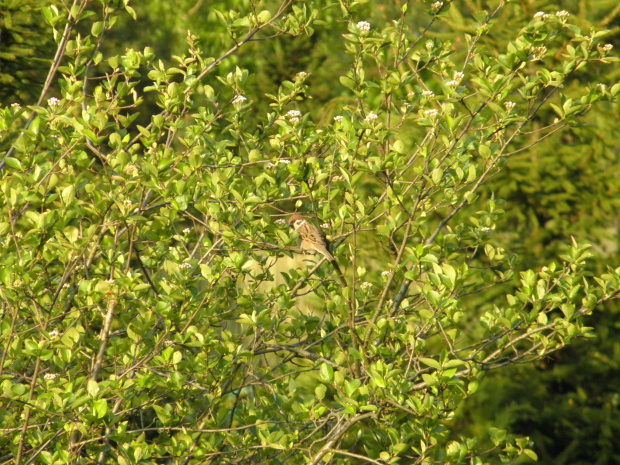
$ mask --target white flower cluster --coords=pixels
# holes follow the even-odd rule
[[[505,108],[509,111],[513,109],[516,105],[514,102],[510,101],[506,101],[504,104]]]
[[[373,122],[377,120],[378,119],[378,115],[377,114],[373,112],[369,112],[367,116],[365,117],[364,121],[369,122]]]
[[[437,12],[438,11],[443,7],[444,3],[441,1],[437,1],[432,4],[431,5],[431,9],[433,12]]]
[[[454,88],[458,87],[458,86],[464,77],[464,73],[460,72],[455,72],[453,79],[449,81],[446,83],[447,87],[451,88],[455,89]]]
[[[247,99],[246,97],[241,94],[237,94],[232,100],[232,103],[235,104],[240,104],[246,101]]]
[[[433,91],[427,90],[422,92],[422,96],[428,99],[430,99],[434,97],[435,95]]]
[[[370,31],[371,27],[370,23],[369,23],[366,21],[361,21],[356,24],[357,30],[358,28],[361,32],[366,33]]]
[[[324,229],[328,229],[330,228],[330,224],[328,223],[324,223],[319,226]]]
[[[59,105],[60,101],[59,99],[55,97],[52,97],[47,100],[48,106],[53,107],[55,107]]]
[[[372,284],[368,282],[363,282],[360,284],[360,288],[363,290],[367,290],[371,288],[372,288]]]
[[[613,49],[613,45],[609,43],[604,45],[600,48],[605,52],[609,52]]]
[[[188,263],[183,263],[179,265],[179,269],[188,269],[192,268],[192,265]]]
[[[304,71],[300,71],[302,72],[298,72],[296,75],[297,78],[302,79],[306,78],[308,75],[308,73]]]
[[[428,109],[430,110],[426,110],[424,113],[425,116],[431,118],[436,117],[438,114],[438,110],[434,109]]]
[[[21,105],[18,103],[16,102],[11,104],[11,108],[18,110],[21,109]]]
[[[123,205],[126,207],[129,207],[134,203],[130,200],[128,199],[123,201]]]
[[[340,182],[345,180],[344,176],[338,175],[334,176],[332,178],[333,183],[334,182]]]
[[[279,164],[289,164],[292,162],[289,160],[283,159],[279,159],[275,162],[277,163],[268,162],[265,166],[270,169],[275,167]]]
[[[58,339],[59,337],[59,332],[57,330],[53,330],[49,332],[49,338],[53,340]]]
[[[564,22],[569,18],[570,14],[570,13],[565,10],[560,10],[562,11],[557,11],[555,14],[557,18]]]
[[[538,60],[542,60],[542,59],[547,52],[547,48],[544,46],[540,46],[536,48],[535,48],[532,55],[532,59],[535,61]]]
[[[52,381],[56,379],[59,375],[60,374],[51,373],[47,373],[44,375],[44,379],[50,381]]]
[[[281,218],[274,221],[274,223],[278,225],[284,225],[286,224],[286,220]]]
[[[112,278],[108,279],[105,282],[109,285],[113,285],[115,282],[116,281]]]
[[[383,271],[381,274],[382,277],[386,278],[393,274],[393,271],[391,270],[385,270],[387,271]]]
[[[540,11],[534,15],[535,20],[536,19],[538,19],[544,21],[548,19],[549,15],[550,14]]]
[[[300,120],[302,116],[301,112],[297,110],[291,110],[287,112],[285,116],[293,123],[298,123]]]
[[[133,163],[130,163],[126,165],[124,169],[125,173],[129,175],[132,175],[138,172],[139,170],[138,166],[137,165]]]
[[[425,44],[426,49],[430,51],[431,50],[435,47],[434,42],[431,40],[427,40]]]
[[[189,234],[191,231],[191,229],[189,228],[185,228],[184,230],[183,228],[183,233],[185,234]]]
[[[341,123],[343,121],[343,117],[342,115],[338,115],[334,117],[334,122],[339,123]]]

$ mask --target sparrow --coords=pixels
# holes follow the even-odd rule
[[[316,228],[304,218],[297,214],[292,214],[288,221],[289,227],[298,233],[298,245],[303,253],[320,253],[330,262],[335,260],[334,256],[327,250],[327,242],[320,231]]]
[[[288,221],[289,227],[298,233],[298,245],[303,253],[320,253],[330,262],[338,274],[342,282],[344,278],[334,257],[328,250],[328,244],[324,236],[318,229],[299,214],[292,214]]]

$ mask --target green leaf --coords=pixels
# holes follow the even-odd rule
[[[429,358],[425,358],[423,357],[419,359],[423,363],[428,366],[439,370],[440,368],[441,370],[441,365],[437,360]]]
[[[330,364],[324,363],[320,366],[320,378],[324,381],[328,382],[332,382],[334,378],[334,373],[333,369]]]
[[[93,402],[93,408],[96,413],[96,417],[98,418],[102,418],[106,415],[107,411],[107,401],[104,399],[100,399]]]
[[[10,157],[5,157],[3,161],[7,164],[6,165],[13,169],[21,171],[22,167],[21,163],[18,159]]]
[[[73,185],[69,185],[62,190],[61,195],[63,202],[66,206],[70,206],[75,198],[75,188]]]

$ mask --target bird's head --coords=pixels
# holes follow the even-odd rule
[[[301,215],[297,214],[292,214],[294,215],[291,215],[288,221],[288,224],[290,228],[296,231],[297,231],[300,226],[305,222],[305,220]]]

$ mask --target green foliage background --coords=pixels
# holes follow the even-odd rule
[[[84,124],[81,140],[62,127],[69,121],[61,118],[86,118],[79,110],[82,102],[66,97],[78,95],[79,88],[68,78],[53,86],[48,96],[57,95],[77,104],[70,113],[55,120],[42,108],[33,108],[40,118],[35,119],[27,136],[17,137],[28,115],[9,108],[9,103],[20,101],[23,107],[36,103],[42,81],[40,72],[33,72],[31,57],[43,57],[50,61],[49,37],[40,27],[31,38],[28,51],[13,48],[4,80],[16,89],[2,96],[4,103],[3,156],[13,145],[21,155],[37,151],[36,161],[29,162],[22,156],[20,165],[10,160],[8,168],[32,170],[30,175],[39,184],[46,183],[52,193],[57,182],[59,189],[48,200],[39,199],[9,182],[6,166],[3,175],[3,193],[9,207],[2,220],[6,251],[17,244],[17,231],[10,231],[11,217],[17,208],[29,203],[35,206],[27,216],[32,231],[22,224],[23,254],[34,254],[39,247],[43,251],[35,268],[19,268],[18,252],[7,253],[1,270],[5,296],[2,311],[3,344],[16,346],[14,329],[30,319],[15,312],[8,302],[35,300],[34,296],[45,286],[52,290],[48,303],[57,301],[65,315],[59,321],[70,321],[61,335],[62,348],[52,350],[37,338],[27,339],[18,347],[24,354],[44,360],[53,358],[57,366],[66,366],[80,374],[75,364],[82,364],[80,376],[71,379],[60,389],[47,384],[49,400],[37,417],[43,422],[45,409],[59,396],[76,411],[86,405],[92,408],[83,424],[73,423],[74,418],[65,417],[67,445],[88,437],[84,424],[91,424],[95,428],[109,428],[116,404],[103,401],[109,393],[138,388],[130,401],[132,413],[128,418],[140,416],[145,427],[143,433],[121,451],[115,451],[114,443],[122,443],[124,424],[117,425],[105,450],[121,463],[153,459],[159,434],[169,425],[198,423],[194,420],[205,411],[212,412],[215,421],[211,428],[256,422],[261,406],[249,388],[236,391],[224,382],[212,390],[203,388],[213,379],[252,358],[248,352],[236,353],[240,346],[232,322],[220,317],[215,326],[207,324],[193,326],[186,318],[188,312],[194,317],[214,302],[218,312],[229,310],[242,327],[265,328],[273,315],[265,311],[273,300],[282,309],[291,309],[290,296],[280,288],[262,296],[253,293],[261,282],[274,279],[262,253],[247,253],[234,235],[239,230],[247,242],[272,254],[269,243],[290,249],[294,239],[281,232],[273,220],[300,207],[330,224],[329,232],[337,241],[345,221],[338,214],[336,205],[320,205],[312,200],[312,195],[323,196],[326,192],[312,188],[311,177],[318,174],[312,160],[304,165],[278,163],[279,158],[294,160],[309,155],[316,155],[331,143],[332,132],[316,130],[332,124],[334,115],[355,114],[362,100],[365,111],[381,108],[386,95],[373,87],[361,98],[356,98],[352,92],[340,78],[350,70],[354,55],[344,53],[342,34],[352,34],[350,24],[367,19],[374,27],[397,18],[405,1],[386,6],[372,2],[334,4],[321,1],[298,4],[308,9],[299,13],[298,28],[273,39],[252,42],[220,63],[206,85],[200,87],[190,104],[176,87],[187,82],[182,73],[168,69],[172,67],[186,71],[195,64],[188,59],[194,57],[186,45],[190,29],[190,50],[194,42],[203,56],[217,56],[243,35],[230,39],[237,29],[241,31],[247,25],[234,22],[256,7],[256,12],[277,10],[276,2],[178,2],[154,1],[134,4],[136,20],[127,14],[112,13],[107,20],[118,15],[117,24],[109,31],[104,31],[101,45],[78,40],[59,70],[66,76],[79,76],[91,53],[98,50],[105,57],[126,55],[117,59],[119,73],[107,89],[119,93],[117,108],[95,87],[105,68],[93,66],[91,73],[93,79],[87,93],[103,108],[116,118],[118,135],[102,124],[100,133],[89,134]],[[454,224],[465,224],[475,215],[481,221],[479,227],[489,224],[493,232],[492,248],[497,257],[497,265],[506,275],[487,292],[464,297],[467,310],[485,306],[509,293],[514,293],[515,283],[507,271],[510,264],[516,271],[532,269],[538,270],[556,260],[559,254],[570,254],[571,237],[594,244],[585,274],[600,276],[608,267],[617,267],[617,213],[620,201],[618,193],[618,144],[615,136],[619,120],[617,97],[608,95],[597,103],[596,109],[562,131],[541,141],[534,130],[549,124],[557,115],[551,107],[542,108],[533,122],[531,135],[515,142],[512,150],[522,147],[527,149],[511,158],[481,189],[472,209],[455,214]],[[467,391],[476,395],[455,394],[446,404],[465,398],[455,417],[432,418],[428,423],[443,430],[444,452],[431,459],[458,463],[471,455],[477,457],[473,445],[470,450],[454,451],[456,443],[468,444],[464,437],[483,437],[496,428],[502,428],[517,435],[530,437],[534,442],[532,447],[543,463],[612,463],[620,461],[620,449],[613,439],[620,434],[617,385],[620,348],[618,341],[618,308],[610,301],[588,318],[586,323],[595,328],[596,338],[574,344],[568,348],[523,366],[510,366],[494,371]],[[120,366],[143,357],[152,357],[160,368],[123,384],[110,379],[98,384],[85,379],[95,360],[79,359],[70,353],[88,338],[88,347],[94,350],[99,344],[96,337],[105,325],[105,296],[115,292],[115,285],[126,290],[132,312],[121,313],[111,320],[109,354]],[[614,1],[579,2],[577,11],[573,2],[516,2],[504,7],[491,24],[517,24],[522,27],[540,10],[552,13],[563,8],[571,12],[571,23],[578,25],[585,34],[592,26],[611,30],[602,41],[620,47],[618,36],[620,12]],[[439,61],[463,63],[468,48],[462,46],[464,33],[476,35],[478,24],[473,18],[484,9],[493,10],[499,2],[487,5],[476,2],[454,2],[426,34],[423,41],[432,40]],[[3,367],[3,401],[8,408],[0,415],[0,428],[16,432],[24,420],[19,398],[28,392],[21,392],[33,370],[32,359],[13,357],[11,364]],[[298,337],[306,332],[336,331],[339,322],[324,322],[320,312],[342,313],[344,304],[332,290],[324,289],[319,299],[309,300],[307,305],[319,313],[299,316],[299,322],[285,325],[289,338]],[[398,456],[403,439],[394,440],[395,432],[386,428],[381,438],[372,437],[371,425],[359,429],[358,436],[344,439],[341,448],[366,454],[386,463]],[[273,387],[289,392],[292,399],[285,399],[278,405],[286,412],[294,403],[293,396],[304,382],[312,386],[302,397],[329,398],[338,394],[329,387],[334,382],[333,365],[322,364],[315,377],[287,379],[286,386],[275,381]],[[591,96],[597,93],[596,83],[603,82],[609,88],[619,80],[619,67],[594,63],[562,83],[562,92],[568,95],[584,95],[584,89],[592,88]],[[221,268],[193,262],[191,272],[178,267],[183,253],[205,240],[205,258],[208,248],[216,246],[220,233],[232,252]],[[176,134],[175,128],[157,122],[152,116],[164,110],[174,113],[181,105],[192,107],[191,119],[201,122],[196,126],[187,125],[194,133],[184,133],[181,143],[176,139],[164,148],[163,133]],[[390,248],[374,240],[375,233],[359,232],[360,240],[371,242],[375,246],[360,250],[356,260],[363,264],[358,279],[382,272]],[[198,449],[223,452],[226,446],[218,443],[215,434],[208,438],[211,449],[196,446],[201,442],[191,432],[173,435],[168,439],[180,456],[190,456]],[[345,179],[333,194],[335,199],[353,186],[361,203],[380,195],[380,183],[362,175],[353,180]],[[264,193],[252,199],[242,185],[257,177],[273,187],[267,190],[269,199],[281,196],[283,201],[276,204],[280,211],[262,212],[253,206],[265,201]],[[121,258],[133,245],[120,242],[123,232],[140,227],[141,215],[149,218],[149,226],[141,233],[145,255],[139,258]],[[494,55],[504,53],[515,32],[512,28],[492,27],[492,33],[480,36],[480,45],[495,50]],[[254,434],[266,444],[288,450],[302,432],[294,431],[287,435],[260,425]],[[424,137],[426,129],[416,121],[408,121],[400,128],[399,139],[404,145],[403,151],[412,150]],[[253,444],[247,436],[239,435],[235,444],[232,436],[227,436],[228,448],[244,451],[248,460],[283,463],[287,455],[272,454],[256,458],[248,452]],[[550,52],[543,65],[549,69],[557,69],[566,59],[568,39],[560,34],[548,48]],[[406,25],[416,34],[421,33],[428,23],[430,15],[420,13],[427,5],[410,1]],[[91,32],[94,24],[108,14],[100,4],[90,4],[84,12],[87,19],[76,27],[84,38]],[[232,168],[212,171],[199,177],[188,171],[170,154],[187,146],[187,152],[181,151],[193,170],[208,163],[219,166],[229,164]],[[272,174],[249,165],[240,180],[235,174],[240,158],[251,163],[264,160],[277,165]],[[0,441],[0,454],[5,462],[11,461],[20,438],[17,434]],[[464,317],[468,323],[465,335],[473,341],[482,334],[479,321],[482,312]],[[259,272],[252,275],[249,296],[237,287],[239,277],[247,274],[250,261],[258,265]],[[94,440],[81,445],[85,460],[107,460],[106,456],[98,456],[100,443]],[[447,233],[442,245],[452,250],[489,244],[486,239],[468,238],[469,243],[451,243]],[[287,111],[296,108],[304,115],[302,128],[298,130],[282,122]],[[363,60],[367,79],[379,82],[386,78],[367,55]],[[359,443],[386,443],[388,437],[393,440],[387,456],[379,455],[380,449],[370,451],[356,448]],[[34,449],[47,442],[56,431],[44,428],[28,439]],[[344,122],[340,136],[353,147],[360,127]],[[149,308],[147,294],[160,285],[171,299],[158,299],[155,308]],[[219,362],[200,351],[210,344],[208,338],[220,338],[216,349],[221,351]],[[413,82],[404,84],[394,93],[402,100],[410,91],[419,96],[423,89]],[[109,230],[94,249],[91,244],[97,222],[108,225]],[[77,277],[90,258],[89,254],[101,261],[80,281]],[[57,451],[39,455],[41,463],[68,460]],[[240,93],[249,99],[248,104],[233,112],[229,102]],[[116,153],[114,171],[102,169],[104,153]],[[191,187],[201,183],[210,190],[210,196],[220,200],[219,207],[209,202],[207,196]],[[165,203],[152,218],[147,214],[152,206],[149,195],[157,191],[158,204]],[[152,271],[151,283],[143,281],[140,272],[122,276],[116,270]],[[423,70],[422,77],[433,84],[435,93],[440,94],[442,90],[433,73]],[[14,16],[19,18],[26,11],[30,25],[38,19],[21,3]],[[392,136],[379,130],[373,144],[380,148]],[[72,306],[91,309],[91,318],[73,316]],[[284,279],[289,288],[303,275],[291,270]],[[358,387],[352,378],[341,381],[352,397]],[[503,432],[491,433],[494,446],[503,448]],[[70,155],[70,162],[65,164],[62,153],[69,147],[84,147]],[[139,352],[142,342],[153,339],[151,355]],[[268,358],[268,349],[263,347],[266,359],[261,369],[266,377],[273,360]],[[81,203],[82,189],[95,199],[92,207]],[[283,141],[281,145],[271,142],[271,151],[264,145],[263,134],[268,134],[275,140]],[[175,333],[175,338],[168,340],[160,334],[163,320],[166,330]],[[514,90],[507,100],[515,100],[520,108],[526,104]],[[234,419],[234,412],[242,405],[247,407],[243,419]],[[319,424],[319,406],[314,405],[309,415]],[[54,203],[64,207],[46,215],[46,205]],[[54,248],[47,249],[42,245],[54,236],[58,241]],[[120,70],[132,81],[125,89],[121,84]],[[200,305],[189,304],[188,294],[201,297]],[[61,9],[51,22],[61,30]],[[239,192],[241,196],[227,201],[227,189]],[[44,300],[34,306],[39,309],[39,318],[44,321]],[[237,210],[224,211],[223,204],[234,201]],[[88,252],[77,261],[72,254],[80,254],[81,247],[89,247]],[[203,134],[213,135],[193,148],[191,140],[202,140]],[[428,222],[431,229],[442,218],[439,213]],[[451,231],[458,237],[467,237],[467,229]],[[515,448],[521,451],[528,447],[528,441],[521,441]],[[385,353],[377,353],[388,361],[392,354],[386,346]],[[345,463],[364,463],[356,459],[339,457]],[[212,154],[212,159],[204,161],[201,154],[206,151]],[[183,118],[179,118],[177,131],[184,132]],[[96,253],[99,247],[110,255],[102,258]],[[145,53],[124,53],[126,46]],[[333,300],[333,305],[323,308],[321,300]],[[131,214],[138,204],[146,210],[136,212],[135,219]],[[141,150],[133,149],[131,142],[141,141]],[[284,327],[271,327],[275,338]],[[170,302],[180,302],[182,316]],[[295,77],[301,70],[310,74],[305,78]],[[324,267],[317,272],[325,279],[328,274]],[[82,110],[93,118],[98,118],[93,110]],[[238,17],[227,14],[228,10],[242,12]],[[271,130],[279,126],[281,132],[277,138]],[[148,454],[142,452],[147,442],[152,448]],[[539,64],[531,63],[531,72],[535,74]],[[301,18],[308,20],[307,26],[300,28]],[[182,232],[185,226],[192,229],[189,236]],[[64,271],[46,274],[45,268]],[[238,310],[256,308],[257,314]],[[214,220],[198,221],[202,214]],[[304,201],[296,204],[295,195],[300,195]],[[62,168],[62,173],[50,175],[56,168]],[[177,412],[175,404],[188,407]],[[431,340],[428,345],[432,348],[440,344]],[[106,208],[113,213],[112,217],[103,214]],[[414,463],[413,459],[404,458],[402,463]],[[167,399],[160,403],[154,393]],[[493,463],[499,458],[481,458]],[[188,379],[187,373],[193,373],[197,378]],[[266,115],[276,112],[280,119]],[[15,417],[16,410],[22,412],[22,417]],[[159,450],[164,451],[163,435]],[[230,382],[235,383],[235,368]],[[324,423],[325,430],[333,427],[328,423]],[[374,155],[371,148],[364,156]],[[426,360],[432,369],[435,362]],[[483,260],[478,266],[490,265]],[[198,357],[187,358],[186,352]],[[114,58],[108,68],[114,69]],[[232,332],[221,331],[232,326]],[[193,383],[193,389],[182,390]],[[513,451],[507,446],[507,457]],[[361,294],[359,302],[367,302]],[[40,232],[33,232],[36,223]],[[307,456],[314,449],[307,447]],[[37,165],[44,168],[37,173]],[[205,285],[213,294],[205,292]],[[252,329],[245,336],[250,339]],[[4,350],[4,361],[9,351]],[[388,366],[383,374],[387,378]]]

